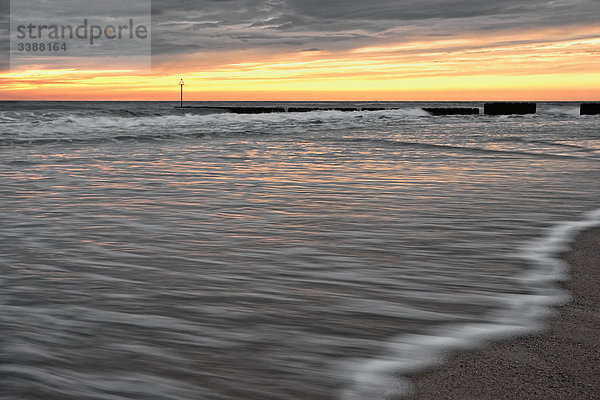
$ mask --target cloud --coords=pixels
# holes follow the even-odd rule
[[[471,0],[284,0],[148,0],[152,5],[152,54],[166,59],[174,55],[200,54],[227,51],[275,50],[286,51],[339,51],[380,44],[408,42],[425,37],[458,37],[466,32],[490,32],[498,30],[520,30],[581,24],[596,24],[600,0],[497,0],[493,1]],[[80,7],[66,7],[62,13],[66,16],[85,16],[85,10]],[[108,16],[119,9],[122,0],[109,0],[104,8]],[[1,5],[9,0],[0,0]]]
[[[526,29],[577,24],[596,23],[599,0],[532,0],[525,2],[518,0],[498,0],[491,2],[476,0],[382,0],[374,1],[352,0],[219,0],[153,0],[153,50],[154,54],[174,53],[180,51],[206,51],[277,47],[292,49],[315,48],[327,50],[347,49],[384,42],[410,40],[414,37],[433,36],[456,36],[465,31],[485,31],[505,29]]]

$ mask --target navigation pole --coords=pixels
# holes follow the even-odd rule
[[[180,87],[180,108],[183,108],[183,87],[185,84],[183,78],[181,78],[179,83]]]

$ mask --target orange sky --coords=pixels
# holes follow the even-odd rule
[[[486,36],[465,34],[451,38],[427,38],[396,44],[377,45],[341,51],[261,52],[257,50],[190,54],[179,60],[155,58],[152,75],[108,68],[51,70],[42,66],[30,65],[23,69],[0,73],[0,99],[9,100],[179,100],[179,77],[185,78],[185,99],[201,101],[242,100],[560,100],[600,100],[600,26],[579,26],[544,30],[492,32]]]

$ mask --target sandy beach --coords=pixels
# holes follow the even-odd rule
[[[411,376],[414,392],[410,399],[458,399],[462,400],[479,399],[600,399],[600,228],[584,232],[577,237],[570,250],[563,257],[570,267],[570,280],[562,284],[571,294],[571,301],[557,310],[543,334],[499,343],[482,350],[463,353],[453,356],[440,368]]]

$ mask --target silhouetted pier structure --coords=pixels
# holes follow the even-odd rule
[[[582,103],[580,107],[580,115],[599,115],[600,113],[600,103]]]
[[[240,114],[257,114],[276,113],[297,112],[330,111],[352,112],[361,111],[381,111],[397,109],[398,108],[366,107],[269,107],[247,106],[200,106],[196,107],[192,106],[186,106],[182,107],[175,107],[181,109],[196,109],[221,110],[225,112]]]
[[[273,106],[269,107],[263,106],[182,106],[174,108],[181,109],[218,110],[225,113],[246,114],[289,113],[304,113],[318,111],[361,112],[365,111],[382,111],[399,110],[403,107],[340,107],[316,106],[312,107],[300,106]],[[485,115],[516,115],[537,114],[537,103],[529,102],[494,102],[484,104],[483,110]],[[422,110],[433,116],[472,115],[481,115],[480,108],[472,107],[423,107]],[[580,115],[600,115],[600,103],[582,103],[580,106]]]
[[[536,114],[537,110],[537,104],[528,102],[497,102],[493,103],[486,103],[484,106],[484,114],[489,115],[515,115]]]
[[[184,106],[182,107],[175,107],[179,109],[195,109],[218,110],[225,112],[240,114],[255,114],[278,113],[301,113],[319,111],[361,112],[362,111],[385,111],[402,109],[397,107],[307,107],[301,107],[293,106],[287,107],[277,106],[271,107],[249,106]],[[480,114],[479,108],[423,108],[423,110],[433,115],[476,115]]]

